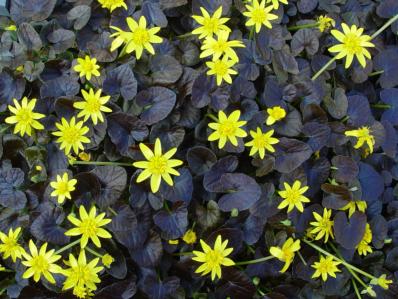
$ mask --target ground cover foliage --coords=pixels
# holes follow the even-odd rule
[[[398,166],[397,162],[398,124],[398,22],[393,22],[377,33],[387,21],[398,14],[398,2],[393,0],[152,0],[10,0],[9,17],[0,17],[0,164],[0,293],[7,298],[254,298],[398,298]],[[206,15],[222,21],[198,31]],[[263,3],[266,7],[267,19],[252,13]],[[336,47],[340,42],[349,48]]]

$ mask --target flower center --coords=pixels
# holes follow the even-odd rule
[[[220,135],[224,136],[228,136],[235,135],[236,130],[236,126],[234,122],[228,121],[224,121],[226,122],[221,123],[219,127],[219,131]]]
[[[97,231],[97,227],[96,222],[92,219],[88,218],[90,219],[87,219],[83,220],[80,226],[80,229],[83,235],[87,235],[89,237],[96,236]]]
[[[205,19],[203,25],[206,31],[213,33],[215,33],[217,31],[218,27],[218,20],[213,18],[207,18],[209,19]]]
[[[91,113],[96,113],[100,111],[101,105],[100,101],[95,97],[88,97],[86,106],[86,110]]]
[[[221,40],[217,41],[213,46],[213,50],[216,52],[225,52],[228,47],[227,41]]]
[[[70,128],[66,128],[63,132],[63,137],[64,141],[71,144],[77,142],[75,141],[79,140],[80,136],[79,130],[74,127],[68,127]]]
[[[68,183],[69,182],[59,182],[57,187],[58,193],[63,194],[67,193],[69,192]]]
[[[49,266],[49,264],[45,257],[44,257],[40,255],[35,257],[34,257],[31,262],[32,267],[35,271],[36,272],[40,272],[42,273],[48,270]]]
[[[155,156],[150,160],[148,168],[153,174],[157,174],[160,175],[166,173],[167,165],[167,159],[166,159],[162,156]]]
[[[79,282],[85,283],[90,280],[90,271],[87,265],[78,265],[75,269],[74,267],[74,272],[75,276]]]
[[[320,222],[319,220],[319,226],[322,230],[327,231],[329,231],[331,229],[332,225],[332,221],[328,219],[323,218]]]
[[[133,33],[132,35],[132,39],[135,44],[139,45],[143,45],[149,42],[150,36],[149,38],[149,34],[146,29],[141,28],[137,28]]]
[[[292,250],[286,249],[282,249],[283,255],[283,256],[284,261],[290,261],[292,260],[294,256],[294,252],[290,251]]]
[[[21,108],[16,116],[18,122],[25,123],[30,123],[33,119],[32,115],[32,111],[26,108]]]
[[[266,19],[266,12],[262,9],[258,8],[252,11],[252,20],[256,23],[263,23]]]
[[[320,263],[319,268],[318,268],[321,273],[326,273],[330,272],[331,268],[329,264],[330,263],[322,262],[324,263]]]
[[[267,145],[269,144],[268,139],[268,138],[263,135],[256,137],[253,141],[255,147],[259,148],[263,148]]]
[[[17,244],[17,240],[12,238],[7,238],[3,244],[4,244],[5,248],[7,248],[7,251],[11,251],[15,250],[18,246]]]
[[[360,44],[360,40],[357,35],[351,34],[347,34],[344,41],[344,44],[348,53],[351,54],[361,53],[362,48]]]
[[[92,72],[95,68],[94,64],[90,61],[84,61],[82,65],[82,69],[86,72]]]
[[[223,260],[223,256],[220,252],[215,250],[211,250],[211,251],[207,253],[206,257],[207,259],[207,263],[208,263],[210,268],[214,268],[216,266],[221,265],[221,264]]]
[[[296,190],[292,189],[290,190],[286,190],[286,198],[290,204],[291,203],[294,204],[298,202],[301,194],[300,194],[299,190]]]

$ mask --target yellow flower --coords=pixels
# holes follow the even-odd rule
[[[110,255],[108,254],[104,254],[101,259],[102,263],[105,267],[110,268],[111,264],[114,262],[114,258]]]
[[[6,31],[16,31],[17,29],[16,25],[12,25],[14,24],[10,25],[4,28]]]
[[[360,243],[358,244],[357,249],[359,255],[363,255],[365,256],[369,253],[374,252],[369,244],[372,240],[372,232],[370,228],[370,225],[367,223],[366,225],[364,234],[362,239]]]
[[[81,90],[82,96],[83,94],[84,101],[74,103],[74,108],[82,110],[78,113],[77,117],[84,117],[84,123],[91,117],[94,125],[97,125],[98,119],[100,122],[104,122],[104,120],[102,112],[112,112],[112,110],[104,105],[110,100],[110,96],[105,96],[101,97],[102,90],[100,88],[95,94],[93,89],[91,87],[88,94],[85,90]]]
[[[0,272],[2,272],[6,270],[6,268],[4,266],[0,265]]]
[[[81,161],[90,161],[91,157],[90,153],[82,152],[80,152],[78,156],[79,157]]]
[[[25,252],[24,248],[19,245],[18,241],[21,230],[21,227],[19,227],[15,229],[15,231],[11,228],[10,228],[7,236],[4,232],[0,232],[0,239],[2,243],[0,243],[0,252],[1,254],[2,252],[4,260],[11,256],[12,261],[15,263],[18,257],[20,259]]]
[[[125,0],[98,0],[98,1],[101,5],[101,7],[107,9],[111,11],[109,12],[113,12],[113,10],[118,9],[116,8],[122,7],[127,10],[128,8],[125,2]]]
[[[360,129],[347,131],[345,132],[345,136],[350,136],[357,137],[358,139],[356,145],[353,147],[357,149],[363,146],[365,142],[368,146],[370,153],[372,153],[375,142],[374,136],[371,133],[370,129],[367,127],[361,127]]]
[[[87,294],[97,289],[96,284],[101,282],[100,278],[98,277],[98,273],[104,269],[102,266],[98,266],[99,258],[96,258],[87,263],[86,255],[84,250],[81,250],[77,260],[73,254],[69,254],[68,268],[62,273],[66,276],[63,286],[63,290],[68,290],[74,287],[74,294],[79,296],[80,298],[84,298]]]
[[[190,229],[186,231],[183,237],[183,241],[188,244],[192,244],[196,243],[197,237],[196,233],[191,229]]]
[[[274,130],[271,130],[265,133],[264,134],[258,126],[257,131],[258,132],[250,130],[250,134],[253,139],[245,144],[246,146],[250,146],[252,147],[250,151],[250,156],[254,156],[258,151],[261,159],[263,159],[265,155],[265,151],[267,150],[272,153],[276,151],[275,150],[273,146],[271,145],[279,143],[279,139],[271,137],[273,136]]]
[[[112,43],[111,47],[111,51],[113,51],[120,47],[124,43],[126,44],[123,50],[127,53],[132,53],[134,50],[137,59],[140,59],[142,55],[144,49],[146,49],[150,54],[154,55],[155,51],[152,45],[154,43],[161,43],[163,39],[156,35],[160,30],[160,27],[147,28],[147,22],[145,17],[141,16],[138,23],[131,17],[127,17],[126,21],[131,32],[124,31],[119,28],[114,26],[109,27],[117,31],[110,36],[112,37],[116,37]]]
[[[306,197],[303,194],[308,190],[308,186],[305,186],[301,188],[301,182],[297,180],[296,180],[292,186],[285,182],[284,183],[285,190],[283,190],[278,192],[279,194],[284,200],[279,204],[278,209],[284,209],[282,208],[288,207],[288,212],[292,211],[295,206],[300,212],[303,212],[304,208],[302,203],[307,203],[311,201]]]
[[[233,260],[226,257],[231,254],[234,248],[227,248],[228,240],[222,241],[221,235],[217,235],[213,250],[205,241],[201,240],[200,241],[203,252],[201,251],[193,251],[194,257],[191,259],[198,262],[203,263],[201,266],[196,269],[195,273],[201,273],[202,276],[204,276],[211,272],[211,279],[214,280],[216,276],[221,279],[221,266],[232,266],[235,264]]]
[[[287,5],[288,3],[288,1],[286,0],[266,0],[266,3],[270,3],[272,2],[273,9],[278,9],[279,7],[279,2],[284,4]]]
[[[323,32],[328,29],[335,26],[335,22],[334,19],[331,18],[326,15],[324,16],[323,17],[322,15],[317,18],[318,25],[318,29],[319,27],[320,32]]]
[[[54,253],[54,249],[47,251],[47,243],[44,243],[41,247],[39,251],[31,239],[29,245],[30,254],[26,253],[23,254],[25,260],[21,263],[28,268],[24,273],[22,277],[25,279],[27,279],[33,276],[34,281],[37,282],[40,280],[41,276],[44,276],[47,281],[55,285],[55,280],[52,274],[63,273],[63,269],[59,266],[54,263],[59,260],[61,256]]]
[[[324,243],[328,242],[329,236],[333,239],[334,237],[332,228],[335,221],[331,220],[332,210],[327,210],[329,209],[324,208],[322,216],[315,212],[313,212],[313,215],[316,221],[309,223],[314,227],[311,232],[313,234],[317,234],[316,238],[314,239],[319,240],[325,237]]]
[[[243,126],[248,122],[244,121],[239,121],[240,115],[240,111],[238,110],[233,111],[228,117],[226,115],[221,109],[218,113],[218,122],[209,123],[208,125],[211,129],[215,130],[208,138],[209,141],[213,141],[218,140],[218,145],[219,149],[223,148],[228,140],[230,141],[232,145],[237,146],[238,142],[237,137],[242,138],[247,136],[247,133],[243,129],[239,128]]]
[[[368,253],[372,253],[373,251],[371,247],[368,242],[362,241],[361,241],[357,247],[358,254],[366,256]]]
[[[172,148],[168,151],[162,155],[162,148],[160,138],[156,138],[154,152],[143,143],[139,144],[140,149],[147,161],[141,161],[133,163],[133,167],[134,166],[138,168],[144,169],[137,178],[137,184],[149,178],[150,176],[150,185],[153,193],[158,192],[160,185],[162,178],[168,185],[173,186],[173,182],[171,175],[179,176],[181,174],[173,168],[184,164],[181,160],[171,158],[176,152],[178,148]]]
[[[333,257],[325,257],[321,256],[319,262],[315,262],[312,266],[316,270],[312,276],[312,278],[316,278],[321,276],[323,281],[326,281],[329,275],[330,276],[336,278],[336,272],[341,272],[338,268],[337,266],[342,263],[333,260]]]
[[[69,174],[65,172],[62,177],[59,175],[57,175],[57,180],[56,182],[54,181],[50,183],[50,185],[54,190],[51,194],[51,196],[56,197],[59,204],[61,204],[65,201],[66,197],[67,199],[71,199],[71,197],[70,192],[74,191],[77,181],[78,180],[74,179],[69,180],[68,175]]]
[[[168,240],[168,243],[171,245],[178,245],[179,244],[179,240],[178,239],[174,239],[172,240]]]
[[[57,127],[59,131],[51,133],[58,137],[57,143],[61,143],[60,148],[62,150],[64,149],[65,154],[68,155],[73,147],[74,154],[78,154],[79,149],[84,150],[83,143],[89,143],[90,141],[85,135],[89,130],[88,126],[83,126],[83,121],[76,122],[75,117],[72,117],[68,124],[67,120],[64,118],[62,118],[61,123],[56,123],[56,127]]]
[[[386,290],[390,287],[388,285],[392,283],[394,281],[386,279],[386,274],[384,274],[380,276],[377,280],[377,284],[384,289]]]
[[[212,37],[208,37],[205,39],[201,48],[202,52],[200,55],[200,58],[204,58],[207,57],[212,56],[212,60],[215,61],[219,60],[223,56],[227,60],[229,57],[235,63],[239,61],[239,59],[233,47],[246,47],[242,42],[238,40],[234,40],[228,41],[229,35],[229,31],[222,31],[217,35],[217,39]]]
[[[275,106],[271,108],[268,108],[267,110],[268,116],[266,122],[266,123],[268,126],[272,125],[276,122],[281,120],[286,117],[286,110],[279,106]]]
[[[32,128],[38,130],[43,130],[44,126],[39,122],[37,120],[45,117],[45,115],[40,113],[36,113],[33,111],[35,107],[36,103],[36,98],[29,101],[27,97],[24,97],[21,102],[21,106],[15,98],[13,100],[15,107],[8,105],[9,111],[14,115],[6,118],[5,122],[9,124],[16,124],[14,128],[14,134],[21,133],[19,134],[24,137],[25,131],[30,137],[32,132]]]
[[[359,211],[364,213],[366,211],[367,205],[366,201],[357,200],[359,201],[350,201],[343,207],[338,210],[346,211],[344,210],[349,210],[349,217],[351,217],[354,212],[355,212],[357,208]]]
[[[201,13],[202,11],[202,16],[196,15],[191,16],[200,26],[192,31],[192,34],[199,35],[199,39],[208,37],[212,37],[214,34],[217,35],[222,31],[230,32],[231,31],[228,26],[224,25],[230,18],[221,18],[222,14],[222,6],[220,6],[214,13],[211,17],[204,7],[200,7]]]
[[[245,25],[249,27],[251,26],[255,26],[256,33],[260,32],[260,30],[262,26],[263,25],[268,28],[272,28],[272,24],[269,22],[276,19],[278,19],[278,16],[270,13],[273,9],[273,6],[271,6],[265,7],[265,0],[261,0],[260,4],[258,0],[253,0],[250,5],[246,5],[246,9],[249,11],[244,12],[243,15],[249,18]]]
[[[94,76],[98,77],[100,74],[99,70],[100,66],[97,65],[97,59],[95,58],[91,58],[90,56],[86,55],[84,59],[83,58],[79,58],[77,59],[77,63],[74,67],[74,71],[78,72],[80,77],[81,77],[85,76],[87,80],[91,80],[91,77]]]
[[[81,248],[85,248],[90,238],[97,247],[102,247],[99,238],[112,238],[111,234],[102,227],[111,222],[111,219],[104,218],[106,213],[97,214],[97,209],[93,206],[88,213],[82,204],[79,208],[79,213],[80,219],[78,219],[71,214],[67,217],[70,222],[77,227],[68,230],[64,235],[71,236],[77,236],[82,235],[81,240]]]
[[[355,55],[356,57],[363,68],[366,66],[366,61],[365,57],[371,60],[371,53],[365,48],[376,46],[371,42],[371,36],[363,34],[364,28],[359,28],[355,25],[351,25],[351,29],[347,24],[343,23],[342,24],[343,33],[337,30],[331,30],[331,33],[341,44],[336,45],[329,48],[329,51],[333,53],[338,53],[335,59],[341,59],[346,57],[345,68],[349,68]]]
[[[300,240],[293,241],[295,240],[292,238],[288,238],[290,239],[286,240],[282,247],[282,248],[275,246],[270,247],[270,254],[286,264],[283,267],[280,272],[283,273],[288,269],[294,258],[295,252],[299,251],[301,247],[300,244]]]
[[[209,70],[207,71],[207,75],[215,75],[216,77],[216,81],[218,86],[221,85],[221,84],[223,80],[230,84],[232,83],[232,80],[231,75],[236,75],[237,73],[238,72],[231,68],[236,64],[234,61],[230,60],[224,56],[221,60],[211,61],[206,62],[207,67],[208,65]]]

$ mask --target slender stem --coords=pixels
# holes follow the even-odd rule
[[[193,36],[192,32],[190,32],[177,36],[178,39],[186,39],[184,38],[189,37]]]
[[[390,109],[391,107],[391,105],[385,104],[372,104],[371,107],[374,108],[386,109]]]
[[[117,162],[103,161],[75,161],[71,163],[74,165],[100,165],[104,166],[106,165],[123,166],[133,166],[132,163]]]
[[[291,31],[295,31],[301,29],[310,28],[314,28],[319,26],[319,25],[318,21],[317,23],[313,23],[300,25],[288,27],[287,30]]]
[[[305,266],[307,266],[307,264],[301,253],[299,251],[297,252],[300,259]]]
[[[252,260],[244,261],[235,263],[235,266],[246,265],[259,263],[264,262],[266,261],[274,258],[274,256],[268,256],[261,258]]]
[[[208,114],[204,115],[210,118],[216,122],[219,122],[218,118],[212,114],[210,113],[206,113]]]
[[[373,72],[368,75],[368,77],[376,76],[384,73],[384,70],[379,71]]]
[[[85,249],[89,252],[98,257],[101,258],[104,256],[94,250],[87,246]]]
[[[110,207],[108,207],[108,210],[115,216],[119,215],[118,214],[115,210]]]
[[[255,31],[255,26],[252,26],[249,34],[249,40],[253,40],[254,35]]]
[[[358,299],[362,299],[361,294],[359,292],[358,288],[354,279],[352,279],[353,286],[357,297]]]
[[[383,31],[393,23],[398,20],[398,14],[396,15],[387,22],[378,30],[371,36],[371,39],[373,39],[383,32]]]
[[[177,253],[173,253],[174,256],[189,256],[194,254],[191,252],[179,252]]]
[[[79,240],[75,240],[74,242],[70,243],[67,245],[61,248],[54,252],[56,253],[53,254],[59,254],[69,249],[78,244],[79,244],[81,239],[77,239]]]
[[[334,56],[331,60],[327,61],[329,62],[325,64],[311,79],[313,81],[315,81],[329,66],[336,60],[336,56]]]
[[[347,269],[351,274],[363,287],[367,288],[367,286],[359,276],[351,269],[347,267]],[[332,248],[335,253],[337,254],[340,259],[345,261],[344,259],[338,251],[336,247],[331,243],[328,244],[332,247]]]
[[[335,260],[340,262],[345,266],[371,279],[377,279],[377,278],[370,274],[352,265],[341,259],[326,251],[320,247],[307,240],[303,239],[302,241],[311,247],[327,256],[334,258]]]

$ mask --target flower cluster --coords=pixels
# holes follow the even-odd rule
[[[229,141],[234,147],[238,146],[239,140],[238,138],[243,138],[249,135],[247,133],[242,127],[248,122],[240,120],[240,111],[236,110],[227,116],[221,109],[218,113],[218,118],[214,118],[216,122],[212,122],[208,124],[210,129],[215,130],[208,137],[209,142],[218,140],[218,148],[222,150]],[[250,156],[254,156],[257,152],[262,160],[264,159],[266,151],[275,152],[273,145],[277,144],[279,140],[273,137],[274,130],[272,129],[265,132],[259,127],[257,127],[256,131],[251,130],[250,133],[252,140],[244,144],[249,147],[251,147]],[[274,122],[282,118],[278,118]]]
[[[113,258],[108,254],[99,254],[88,246],[89,239],[98,247],[102,247],[98,238],[111,238],[111,234],[101,227],[111,222],[111,219],[105,218],[105,213],[97,214],[97,209],[93,206],[88,213],[82,204],[79,209],[80,220],[71,214],[67,219],[76,227],[64,232],[68,236],[81,236],[81,238],[57,250],[48,248],[48,243],[44,243],[39,248],[32,239],[29,240],[27,250],[23,247],[22,232],[21,228],[17,227],[16,229],[10,228],[7,234],[0,232],[0,253],[4,259],[10,258],[15,264],[19,259],[25,268],[22,278],[27,279],[32,278],[36,283],[43,279],[52,284],[57,284],[54,274],[60,275],[65,277],[63,284],[63,290],[73,289],[73,294],[80,298],[87,298],[87,296],[97,289],[96,284],[101,282],[99,275],[102,270],[113,262]],[[72,253],[69,254],[69,261],[64,260],[66,268],[61,266],[60,263],[62,257],[61,253],[77,244],[81,244],[78,258]],[[86,250],[96,257],[87,261]]]

